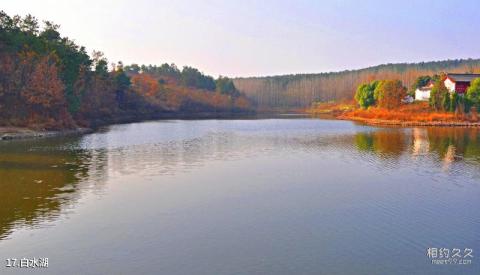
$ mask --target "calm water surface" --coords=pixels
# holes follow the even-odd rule
[[[251,120],[175,120],[116,125],[82,137],[0,143],[0,273],[26,272],[20,269],[5,268],[5,258],[49,257],[49,268],[40,273],[67,274],[388,274],[480,274],[480,131],[472,129],[430,128],[375,128],[344,121],[287,118]],[[472,248],[474,257],[470,265],[432,265],[425,252],[429,248]]]

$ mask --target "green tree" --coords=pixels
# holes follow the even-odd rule
[[[466,99],[468,103],[469,107],[475,107],[480,113],[480,78],[474,79],[471,85],[467,90],[466,95]]]
[[[442,101],[442,107],[444,111],[449,111],[451,106],[451,96],[449,92],[448,92],[443,96]]]
[[[92,54],[92,63],[96,74],[104,78],[108,77],[108,60],[105,58],[103,53],[99,51],[93,51]]]
[[[216,86],[213,77],[204,75],[204,74],[199,71],[198,70],[198,69],[187,66],[185,66],[182,71],[181,74],[181,80],[182,84],[186,86],[213,91],[215,90]]]
[[[121,90],[123,91],[128,89],[131,84],[130,79],[125,73],[123,67],[123,63],[119,61],[114,72],[113,73],[114,77],[114,81],[116,85],[117,90]]]
[[[141,73],[140,72],[141,68],[140,67],[138,64],[132,64],[128,66],[126,66],[124,67],[124,71],[128,73],[135,74]]]
[[[378,81],[372,81],[374,82],[362,84],[358,86],[355,96],[355,99],[360,106],[361,107],[365,109],[375,104],[374,92],[376,88],[379,83]]]
[[[450,112],[455,112],[457,109],[458,104],[459,106],[459,97],[457,93],[452,93],[451,96],[450,104],[449,109]]]
[[[233,97],[237,97],[241,94],[240,93],[236,88],[233,82],[230,78],[220,76],[215,82],[216,86],[216,90],[218,93],[228,95]]]
[[[53,23],[54,22],[48,21],[44,21],[45,26],[44,30],[40,33],[40,37],[46,40],[51,42],[56,41],[58,42],[61,39],[60,34],[58,31],[58,30],[60,27],[61,26]]]
[[[21,31],[25,32],[31,35],[36,35],[38,32],[39,27],[38,26],[38,19],[35,17],[29,14],[28,15],[27,14],[23,20],[22,20],[20,25]]]

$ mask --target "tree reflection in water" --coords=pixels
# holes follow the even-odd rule
[[[368,132],[360,132],[355,135],[355,143],[358,150],[363,151],[370,151],[375,153],[383,157],[395,158],[400,156],[407,148],[408,136],[406,136],[404,132],[400,131],[397,129],[379,129],[379,130]]]
[[[368,132],[360,132],[355,135],[355,142],[356,148],[360,151],[371,152],[382,157],[399,157],[406,153],[410,153],[415,156],[431,154],[437,157],[446,164],[459,160],[472,161],[478,163],[480,160],[480,134],[479,129],[473,128],[430,127],[430,128],[395,129],[380,129]]]
[[[85,151],[73,151],[54,148],[51,139],[42,141],[16,141],[14,146],[10,143],[0,144],[0,199],[0,240],[7,237],[15,228],[26,226],[36,227],[42,221],[51,220],[57,217],[65,206],[76,201],[79,197],[78,186],[81,179],[88,176],[91,154]]]

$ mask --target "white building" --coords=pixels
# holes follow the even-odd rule
[[[431,91],[434,85],[434,84],[431,80],[426,86],[422,87],[416,89],[415,94],[415,100],[420,101],[427,101],[429,100]]]

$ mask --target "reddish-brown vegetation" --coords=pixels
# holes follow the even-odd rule
[[[389,109],[377,107],[371,107],[367,109],[363,109],[356,106],[351,102],[350,104],[346,103],[331,103],[315,104],[312,108],[305,110],[310,114],[315,115],[330,114],[338,119],[351,120],[362,122],[369,124],[394,125],[413,125],[464,126],[480,126],[480,120],[475,110],[468,114],[457,112],[456,113],[448,112],[436,111],[431,108],[427,102],[416,102],[412,104],[404,104],[399,107],[393,109]]]
[[[132,84],[132,90],[139,95],[143,97],[149,102],[171,112],[223,112],[249,110],[252,108],[248,100],[242,95],[236,97],[212,91],[183,86],[179,84],[176,80],[171,78],[167,80],[163,78],[147,73],[133,74],[131,78]]]
[[[67,110],[67,106],[64,94],[65,87],[58,75],[57,58],[54,54],[40,56],[31,51],[24,51],[16,55],[3,54],[1,59],[0,66],[0,75],[2,75],[2,79],[0,79],[0,98],[2,101],[0,104],[0,123],[7,125],[12,125],[23,126],[34,125],[38,128],[53,128],[57,127],[68,128],[75,124]]]

